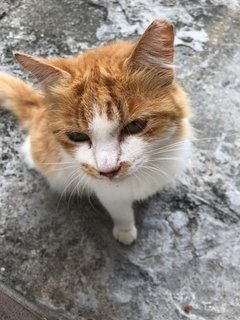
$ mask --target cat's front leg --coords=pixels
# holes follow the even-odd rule
[[[130,245],[137,237],[137,230],[135,226],[134,218],[134,214],[131,201],[121,201],[118,199],[107,199],[100,196],[100,200],[104,206],[108,211],[113,220],[114,225],[113,230],[113,235],[115,239],[122,243],[126,245]]]

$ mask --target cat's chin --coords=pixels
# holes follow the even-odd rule
[[[111,178],[105,177],[104,176],[100,178],[100,181],[111,182],[120,182],[125,180],[131,175],[126,174],[125,175],[117,176]],[[96,178],[95,179],[96,181]],[[99,178],[98,179],[99,181]]]

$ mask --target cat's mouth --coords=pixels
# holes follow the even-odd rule
[[[92,177],[96,178],[97,179],[101,179],[116,180],[122,178],[127,175],[128,171],[131,166],[131,165],[129,162],[125,161],[122,162],[121,162],[118,169],[112,172],[109,172],[108,174],[100,172],[95,168],[92,166],[88,164],[84,163],[81,165],[84,172]]]

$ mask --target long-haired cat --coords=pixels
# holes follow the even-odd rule
[[[42,87],[42,91],[37,90],[17,78],[4,74],[0,74],[0,104],[16,115],[29,134],[23,147],[28,164],[42,173],[47,179],[52,187],[62,193],[95,193],[110,214],[114,223],[113,234],[116,239],[125,244],[131,244],[137,236],[132,205],[134,200],[144,199],[158,191],[186,167],[190,153],[190,127],[187,119],[190,113],[186,95],[176,82],[173,65],[173,50],[174,34],[172,24],[165,20],[155,20],[147,29],[136,45],[126,42],[113,43],[102,48],[91,50],[79,56],[67,58],[58,58],[49,60],[20,53],[15,53],[16,60],[37,78]]]

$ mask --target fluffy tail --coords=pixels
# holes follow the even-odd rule
[[[44,99],[43,95],[32,87],[21,80],[15,77],[6,74],[0,73],[0,106],[10,111],[16,115],[22,125],[27,129],[28,129],[36,116],[41,113],[45,105]]]

